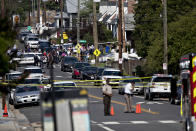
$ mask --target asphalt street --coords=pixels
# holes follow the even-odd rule
[[[102,95],[101,88],[95,88],[92,86],[85,86],[88,87],[89,101],[89,107],[91,127],[91,131],[131,131],[158,131],[156,130],[163,131],[178,131],[182,130],[182,124],[180,123],[181,119],[180,114],[180,105],[171,105],[167,99],[156,99],[153,101],[145,101],[143,96],[139,96],[135,95],[132,99],[133,108],[135,111],[136,104],[141,104],[141,114],[131,113],[124,113],[125,100],[123,96],[118,94],[117,89],[113,89],[112,105],[114,108],[114,116],[104,116],[103,109]],[[30,106],[21,107],[19,112],[23,113],[28,119],[31,123],[41,123],[41,113],[40,106],[36,106],[28,105]],[[71,73],[67,72],[62,72],[60,69],[60,65],[55,65],[54,74],[54,80],[72,80]],[[47,75],[49,75],[49,70],[45,69]],[[84,84],[91,85],[93,84],[89,82]]]

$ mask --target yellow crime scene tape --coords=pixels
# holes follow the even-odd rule
[[[76,84],[76,86],[58,86],[61,87],[74,87],[91,88],[103,88],[101,87],[105,84],[103,82],[106,80],[54,80],[54,82],[69,81],[75,82]],[[112,85],[114,89],[115,88],[123,88],[123,85],[127,84],[129,82],[123,82],[123,80],[127,80],[142,79],[140,80],[144,79],[148,79],[153,77],[137,77],[135,78],[129,78],[115,79],[111,79],[110,85]],[[40,86],[48,86],[51,84],[21,84],[9,83],[3,82],[1,83],[0,84],[1,85],[9,85],[14,86],[23,85]],[[135,86],[135,88],[141,88],[148,87],[150,86],[146,84],[150,83],[148,82],[142,81],[144,82],[135,82],[138,83],[144,84],[141,86]],[[168,85],[163,83],[160,85],[163,86],[167,87]],[[113,82],[120,82],[118,83],[111,83]],[[180,86],[182,84],[179,84],[176,86]],[[157,83],[161,83],[162,82],[155,82]],[[149,87],[153,88],[153,86],[151,86]],[[57,87],[56,84],[55,87]]]

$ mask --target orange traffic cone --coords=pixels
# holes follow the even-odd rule
[[[114,114],[114,110],[113,106],[111,106],[110,115],[113,116]]]
[[[4,114],[3,112],[3,117],[8,117],[7,107],[5,103]]]
[[[136,113],[141,113],[141,108],[140,104],[137,104],[136,107]]]

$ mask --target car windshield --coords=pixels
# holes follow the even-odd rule
[[[40,79],[25,79],[24,84],[41,84],[41,83]]]
[[[170,77],[158,77],[154,79],[153,82],[170,82],[172,78]]]
[[[29,86],[27,87],[23,87],[17,88],[16,93],[20,93],[34,91],[39,91],[39,89],[35,86]]]
[[[23,54],[23,57],[34,57],[34,54]]]
[[[121,72],[119,71],[105,71],[104,70],[103,75],[105,75],[118,76],[122,76]]]
[[[86,67],[83,69],[86,71],[96,71],[97,69],[97,67],[88,67],[90,66]]]
[[[20,77],[21,76],[21,72],[20,74],[10,74],[6,75],[6,79],[9,80],[16,79]]]
[[[101,75],[103,73],[104,69],[105,68],[101,69],[98,69],[98,75]]]
[[[57,90],[64,90],[70,88],[76,87],[74,83],[65,83],[61,84],[54,84],[54,89]]]
[[[75,68],[80,68],[86,66],[90,66],[90,64],[88,63],[76,63]]]
[[[25,69],[25,71],[23,72],[28,73],[42,73],[42,70],[40,69]]]
[[[39,42],[39,45],[42,47],[50,47],[50,42]]]
[[[38,41],[38,38],[30,38],[27,40],[32,41]]]

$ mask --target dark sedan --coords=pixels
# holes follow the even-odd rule
[[[97,67],[87,66],[85,67],[83,67],[80,72],[80,79],[87,80],[94,80],[95,78],[95,76],[97,72]]]
[[[71,72],[73,67],[73,66],[77,61],[78,63],[78,59],[75,57],[70,56],[67,56],[63,57],[63,58],[61,62],[61,71],[63,71],[66,72],[64,71]]]
[[[86,66],[90,66],[90,64],[86,62],[76,62],[73,67],[72,76],[72,78],[79,78],[80,76],[80,70],[81,68]]]

